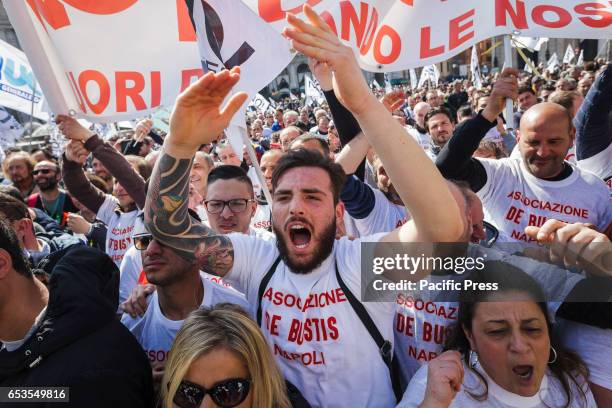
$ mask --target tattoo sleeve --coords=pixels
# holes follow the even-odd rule
[[[197,261],[201,269],[217,275],[223,276],[232,268],[234,256],[231,240],[226,236],[217,234],[210,228],[193,218],[188,211],[189,179],[192,159],[177,159],[162,151],[152,174],[146,199],[145,212],[145,222],[149,231],[160,243],[173,249],[185,259]]]

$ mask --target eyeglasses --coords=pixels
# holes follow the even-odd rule
[[[220,200],[209,200],[204,202],[206,208],[209,213],[214,214],[222,213],[226,205],[230,210],[234,213],[240,213],[245,211],[249,202],[253,202],[253,199],[233,199],[228,201]]]
[[[147,249],[149,244],[153,240],[153,236],[152,235],[147,233],[148,234],[143,234],[135,235],[132,237],[134,245],[136,249],[142,251]]]
[[[41,174],[45,174],[45,175],[50,173],[54,171],[50,169],[37,169],[39,170],[34,170],[32,171],[32,175],[36,175],[40,173]]]
[[[243,402],[248,395],[251,381],[247,379],[229,379],[216,384],[209,391],[199,385],[185,380],[181,381],[173,399],[174,403],[181,408],[198,408],[205,396],[209,394],[214,403],[222,408],[231,408],[236,406]]]

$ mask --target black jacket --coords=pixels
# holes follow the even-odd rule
[[[123,407],[151,407],[152,389],[151,369],[144,352],[130,332],[115,317],[118,294],[118,270],[110,258],[99,250],[80,246],[57,252],[44,259],[41,265],[52,273],[49,288],[49,301],[46,314],[40,327],[20,348],[12,352],[0,351],[0,387],[68,386],[70,403],[13,404],[17,408],[34,407]],[[0,404],[3,408],[12,404]]]

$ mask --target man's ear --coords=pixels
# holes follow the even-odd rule
[[[336,205],[335,209],[336,217],[336,223],[343,222],[344,222],[344,215],[345,207],[342,201],[339,201]]]
[[[257,208],[258,204],[256,200],[256,198],[254,201],[250,203],[251,205],[251,218],[253,218],[256,213]]]
[[[2,249],[0,249],[0,280],[6,278],[11,270],[13,269],[12,263],[12,259],[10,255],[6,250]]]
[[[516,133],[516,138],[517,144],[520,140],[520,136],[521,137],[520,133],[520,129],[516,129],[515,135]]]

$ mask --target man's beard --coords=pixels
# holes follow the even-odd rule
[[[318,245],[314,250],[312,259],[307,264],[297,264],[291,261],[289,257],[289,249],[286,244],[281,230],[280,230],[274,225],[272,226],[277,237],[276,244],[283,262],[294,272],[298,274],[305,274],[309,273],[321,265],[324,260],[331,254],[335,240],[336,230],[336,218],[321,232],[321,239]]]
[[[55,189],[57,185],[58,184],[56,180],[50,179],[45,179],[47,180],[36,182],[37,185],[41,191],[50,191]]]

